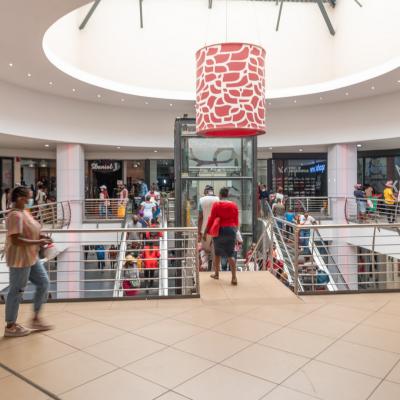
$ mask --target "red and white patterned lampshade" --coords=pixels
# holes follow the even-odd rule
[[[259,46],[243,43],[223,43],[205,47],[197,51],[196,55],[197,69],[196,74],[197,78],[196,89],[196,129],[198,134],[209,137],[245,137],[258,135],[266,133],[265,116],[265,50]]]

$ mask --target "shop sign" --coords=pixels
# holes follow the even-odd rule
[[[111,173],[119,171],[121,168],[121,163],[116,161],[95,161],[91,163],[91,167],[92,171],[104,173]]]
[[[323,174],[325,172],[326,168],[326,164],[322,163],[318,163],[309,168],[309,172],[312,173],[319,173]]]

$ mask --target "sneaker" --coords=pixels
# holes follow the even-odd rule
[[[54,327],[52,325],[46,324],[43,320],[39,319],[40,320],[32,320],[30,324],[30,328],[33,330],[38,331],[45,331],[52,330]]]
[[[29,335],[32,331],[18,324],[15,324],[13,327],[9,328],[5,327],[4,337],[21,337]]]

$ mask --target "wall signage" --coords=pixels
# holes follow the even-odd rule
[[[318,163],[310,167],[309,170],[310,173],[319,173],[323,174],[325,172],[326,168],[326,164],[322,163]]]
[[[92,171],[96,172],[105,173],[111,173],[119,171],[121,168],[121,163],[117,161],[94,161],[90,164]]]

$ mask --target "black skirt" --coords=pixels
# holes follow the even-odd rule
[[[219,231],[219,236],[214,238],[213,239],[214,248],[216,256],[224,257],[234,257],[234,251],[236,240],[236,234],[237,230],[233,227],[222,227]]]

